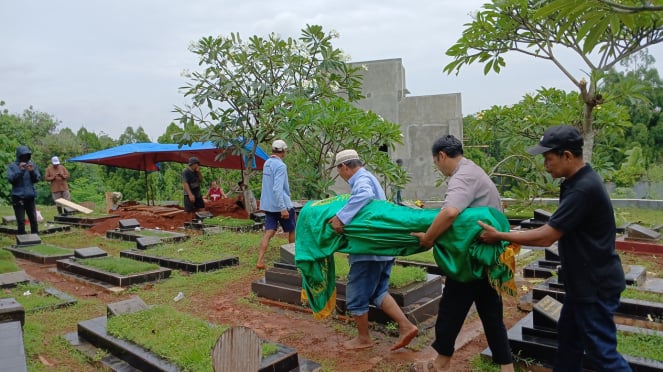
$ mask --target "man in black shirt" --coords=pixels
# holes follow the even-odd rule
[[[184,191],[184,210],[187,212],[192,212],[205,207],[201,192],[202,175],[200,169],[200,160],[196,157],[191,157],[188,162],[188,166],[184,170],[182,174],[182,183]]]
[[[553,371],[582,371],[582,355],[586,352],[595,370],[608,371],[631,371],[629,365],[617,351],[616,326],[613,318],[620,301],[620,294],[625,288],[625,278],[620,259],[615,250],[615,240],[616,228],[611,201],[599,176],[582,158],[583,137],[575,127],[560,125],[546,130],[538,145],[528,150],[531,155],[543,154],[546,171],[554,178],[564,178],[560,191],[559,206],[545,225],[536,229],[517,232],[502,233],[479,221],[484,230],[480,238],[488,243],[503,240],[533,246],[549,246],[557,240],[562,268],[560,277],[565,289],[564,302],[558,324],[558,349]]]

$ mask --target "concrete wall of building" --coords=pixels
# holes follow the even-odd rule
[[[450,134],[462,139],[463,135],[462,124],[461,95],[457,93],[421,96],[408,96],[409,92],[406,85],[405,69],[400,58],[381,60],[356,62],[352,65],[364,67],[360,72],[363,77],[362,94],[366,97],[355,104],[365,110],[370,110],[380,115],[386,120],[399,124],[403,135],[403,144],[397,146],[390,156],[394,161],[399,158],[403,160],[403,166],[411,178],[410,183],[403,190],[403,200],[441,200],[444,194],[444,187],[434,187],[438,175],[432,161],[431,147],[435,139]],[[349,188],[346,182],[340,179],[332,189],[338,193],[348,192]],[[384,187],[387,194],[391,192],[390,187]]]

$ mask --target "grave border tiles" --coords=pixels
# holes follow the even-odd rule
[[[185,271],[193,273],[211,271],[239,265],[239,256],[229,256],[215,260],[198,263],[171,258],[149,255],[145,251],[133,250],[120,251],[120,257],[123,257],[145,262],[156,263],[163,267]]]
[[[108,283],[120,287],[127,287],[136,284],[157,281],[169,278],[171,274],[171,269],[161,267],[158,269],[141,273],[128,275],[121,275],[102,271],[79,264],[70,259],[65,259],[56,261],[58,271],[63,271],[66,273],[71,273],[98,281]]]

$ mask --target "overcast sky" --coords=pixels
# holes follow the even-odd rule
[[[231,2],[226,0],[122,0],[104,1],[86,0],[42,1],[34,0],[0,1],[0,96],[11,113],[19,113],[29,106],[52,115],[62,123],[59,128],[68,127],[76,131],[82,126],[99,134],[104,133],[116,138],[129,126],[142,126],[153,141],[165,131],[165,127],[176,118],[172,107],[187,103],[178,88],[187,83],[181,75],[184,69],[196,70],[197,61],[187,46],[203,37],[239,32],[243,39],[275,32],[284,37],[298,37],[306,24],[320,24],[327,30],[335,29],[341,36],[333,42],[355,61],[401,58],[405,67],[407,86],[411,96],[461,92],[462,110],[464,116],[497,105],[508,105],[518,102],[523,95],[544,86],[572,90],[576,88],[550,63],[515,54],[507,54],[507,67],[499,74],[483,75],[481,64],[462,69],[459,76],[443,74],[442,69],[450,60],[444,52],[460,37],[464,24],[471,20],[469,13],[480,8],[484,0],[338,0],[334,1],[320,0],[248,0]],[[659,45],[649,50],[659,65],[663,60],[663,46]],[[569,70],[577,76],[582,68],[579,64]]]

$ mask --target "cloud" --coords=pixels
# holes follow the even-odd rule
[[[333,42],[355,61],[401,58],[405,67],[407,84],[412,96],[461,92],[464,115],[495,105],[514,104],[525,94],[542,86],[575,89],[551,63],[513,54],[507,56],[507,67],[499,74],[484,76],[480,65],[465,67],[459,76],[443,74],[442,69],[451,59],[443,53],[460,37],[464,24],[471,20],[468,13],[481,7],[485,0],[409,2],[390,0],[348,0],[330,1],[288,0],[279,2],[263,0],[236,2],[212,0],[177,1],[173,0],[118,0],[106,2],[71,0],[63,2],[7,1],[0,2],[4,33],[0,33],[3,56],[0,60],[0,98],[11,112],[21,112],[31,105],[37,110],[51,114],[75,131],[82,126],[92,131],[105,133],[117,139],[126,126],[142,126],[154,141],[174,118],[173,107],[187,102],[178,88],[187,83],[181,74],[184,69],[198,69],[196,57],[188,50],[189,44],[203,37],[236,32],[246,39],[253,35],[265,36],[274,31],[284,37],[298,37],[305,24],[320,24],[327,30],[337,30],[341,36]],[[663,61],[663,47],[657,46],[651,53]]]

